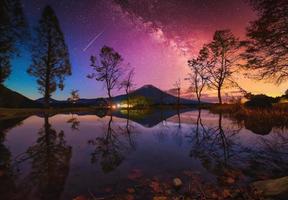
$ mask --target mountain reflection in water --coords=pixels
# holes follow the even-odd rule
[[[216,187],[225,186],[227,178],[233,174],[235,183],[240,185],[249,183],[256,180],[286,176],[288,175],[288,132],[286,124],[273,127],[273,123],[262,126],[263,122],[256,122],[242,121],[231,119],[223,114],[213,114],[206,110],[122,110],[108,114],[104,111],[89,113],[59,114],[51,117],[46,114],[24,118],[9,119],[0,121],[0,184],[5,187],[0,187],[0,199],[72,199],[79,194],[103,196],[113,193],[120,193],[135,184],[135,179],[148,179],[171,180],[176,177],[183,178],[183,172],[191,171],[198,174],[204,182],[208,182]],[[148,192],[143,190],[142,196],[150,197]]]

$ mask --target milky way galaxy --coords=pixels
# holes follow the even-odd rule
[[[210,41],[216,29],[231,29],[238,38],[245,38],[245,29],[251,20],[255,19],[256,15],[245,0],[136,0],[28,0],[23,0],[24,9],[31,27],[35,26],[40,16],[42,8],[48,4],[53,7],[58,17],[68,45],[74,74],[66,80],[66,86],[63,92],[56,92],[53,97],[57,99],[66,99],[72,89],[79,89],[81,97],[89,98],[105,96],[102,84],[86,78],[86,75],[90,72],[89,59],[91,55],[97,55],[103,45],[111,46],[124,57],[125,62],[135,68],[136,87],[140,87],[145,84],[152,84],[164,90],[168,90],[172,88],[175,81],[179,79],[184,80],[188,72],[187,61],[195,55],[203,44]],[[7,86],[24,94],[34,99],[40,97],[34,79],[27,74],[26,70],[31,62],[29,51],[23,49],[22,55],[13,61],[13,73],[7,82]],[[266,93],[272,95],[278,95],[284,93],[284,85],[277,88],[271,84],[257,82],[257,88],[254,81],[239,78],[239,84],[244,88],[255,93]],[[209,95],[214,96],[213,91],[208,91]],[[189,86],[183,80],[184,88]],[[19,82],[19,77],[25,81]],[[118,94],[119,90],[113,93]]]

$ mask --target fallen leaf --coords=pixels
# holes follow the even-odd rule
[[[179,178],[175,178],[174,177],[173,182],[174,187],[178,188],[182,186],[183,184],[181,179]]]
[[[78,196],[72,199],[75,200],[88,200],[85,196],[79,195],[81,196]]]
[[[129,193],[135,193],[135,189],[133,188],[128,188],[127,191]]]
[[[153,192],[158,193],[162,192],[161,191],[160,185],[159,182],[153,181],[150,183],[150,186],[153,191]]]
[[[134,196],[129,194],[130,195],[127,195],[125,199],[128,200],[134,200],[135,199]]]
[[[157,196],[152,198],[154,199],[152,200],[167,200],[168,198],[164,196]]]
[[[230,190],[226,189],[224,189],[223,192],[223,197],[226,198],[231,197],[231,193]]]
[[[226,183],[230,184],[234,184],[235,183],[235,179],[231,177],[229,177],[226,179]]]

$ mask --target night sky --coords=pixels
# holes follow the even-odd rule
[[[203,44],[210,41],[216,29],[231,29],[235,35],[241,38],[245,38],[245,28],[256,16],[245,0],[136,0],[38,0],[22,0],[27,18],[32,28],[36,25],[43,7],[48,4],[53,7],[58,17],[68,45],[72,64],[72,76],[67,77],[64,91],[53,94],[54,99],[66,99],[72,89],[79,89],[81,97],[90,98],[107,96],[101,83],[86,78],[87,73],[91,72],[89,59],[92,54],[96,56],[103,45],[111,46],[124,57],[126,63],[136,68],[136,86],[140,87],[145,84],[152,84],[164,90],[168,90],[172,88],[175,81],[186,77],[189,70],[187,66],[187,60],[195,55]],[[29,51],[23,49],[21,56],[13,61],[13,73],[6,82],[7,86],[33,99],[41,97],[38,92],[36,83],[34,78],[29,76],[26,71],[30,63]],[[240,76],[239,82],[242,87],[254,93],[264,93],[275,96],[283,94],[285,89],[284,85],[279,86],[245,79]],[[96,35],[100,35],[91,46],[86,47]],[[182,81],[185,88],[188,83]],[[113,94],[119,94],[116,90]],[[213,97],[213,92],[209,92]]]

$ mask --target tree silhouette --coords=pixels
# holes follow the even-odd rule
[[[256,78],[263,79],[269,79],[274,81],[278,84],[288,80],[288,66],[287,62],[288,58],[288,28],[288,5],[286,0],[279,0],[275,1],[271,0],[250,0],[252,6],[258,13],[259,18],[251,23],[247,30],[247,36],[251,39],[246,43],[247,47],[246,51],[243,55],[247,62],[245,66],[249,69],[255,69],[257,73]]]
[[[211,64],[206,67],[207,81],[209,87],[217,90],[218,99],[220,104],[222,104],[222,95],[221,93],[224,86],[228,86],[228,83],[233,84],[232,75],[236,71],[235,67],[236,63],[240,58],[238,50],[240,49],[240,43],[238,39],[234,36],[230,30],[220,30],[215,32],[212,42],[208,44],[209,55],[211,60]]]
[[[11,73],[11,60],[15,54],[20,53],[17,49],[17,43],[22,41],[28,38],[24,36],[28,36],[27,25],[23,12],[22,7],[20,0],[0,0],[0,84],[3,84],[6,79],[8,78]]]
[[[73,112],[71,117],[67,122],[67,123],[72,125],[71,126],[72,131],[79,131],[80,122],[77,117],[78,116],[74,117]]]
[[[179,109],[180,103],[181,88],[181,83],[179,79],[178,81],[177,81],[173,84],[175,91],[176,89],[177,95],[177,109]]]
[[[64,136],[63,130],[58,133],[54,130],[49,122],[49,118],[47,114],[45,114],[44,119],[44,124],[43,128],[39,132],[39,137],[36,144],[32,146],[28,149],[27,153],[32,160],[32,170],[29,178],[34,185],[33,186],[36,192],[37,199],[60,199],[62,191],[63,191],[68,173],[69,173],[69,167],[70,161],[72,154],[72,147],[67,145]]]
[[[198,57],[195,59],[189,60],[188,63],[189,68],[190,66],[191,73],[189,73],[189,77],[185,80],[189,80],[191,84],[189,89],[196,94],[197,99],[199,105],[201,102],[202,91],[207,84],[207,81],[205,73],[205,70],[208,66],[209,68],[211,64],[208,58],[209,54],[209,51],[207,47],[205,45],[200,51]]]
[[[72,103],[76,103],[80,98],[79,94],[79,90],[75,90],[73,89],[70,94],[72,95],[68,98],[68,101]]]
[[[15,199],[16,194],[20,192],[17,187],[15,178],[16,179],[17,178],[16,171],[13,165],[12,153],[10,151],[9,146],[5,145],[6,135],[9,131],[11,129],[19,125],[21,125],[22,121],[25,120],[25,116],[21,118],[17,118],[2,120],[0,120],[0,174],[1,172],[0,179],[0,185],[4,187],[0,187],[0,199]]]
[[[112,96],[111,91],[119,84],[119,80],[123,73],[121,65],[122,65],[123,59],[121,55],[112,48],[107,46],[103,46],[101,50],[99,56],[100,62],[101,63],[97,62],[97,57],[95,56],[91,56],[91,66],[95,72],[92,73],[87,76],[88,78],[93,79],[95,78],[98,81],[104,82],[104,85],[107,91],[107,92],[109,99],[110,108],[111,108],[112,102]]]
[[[123,151],[123,147],[121,142],[118,138],[117,134],[113,128],[112,125],[113,117],[111,114],[107,127],[107,131],[103,137],[98,137],[94,140],[89,140],[88,143],[96,147],[92,154],[91,155],[91,163],[95,163],[98,162],[101,166],[104,173],[108,173],[116,169],[122,162],[125,158],[124,152]]]
[[[32,65],[29,67],[28,72],[31,75],[36,77],[39,88],[40,93],[44,95],[45,104],[48,108],[50,98],[52,93],[56,91],[57,85],[62,91],[64,87],[64,82],[65,76],[71,75],[71,65],[70,65],[68,49],[65,42],[63,33],[62,33],[59,22],[53,10],[50,6],[46,6],[43,12],[37,28],[37,35],[34,41],[33,47],[32,58]]]
[[[120,89],[124,88],[125,92],[127,96],[127,104],[129,110],[130,107],[130,94],[131,90],[134,85],[134,79],[133,81],[135,73],[135,71],[133,67],[128,73],[126,78],[120,83]]]

